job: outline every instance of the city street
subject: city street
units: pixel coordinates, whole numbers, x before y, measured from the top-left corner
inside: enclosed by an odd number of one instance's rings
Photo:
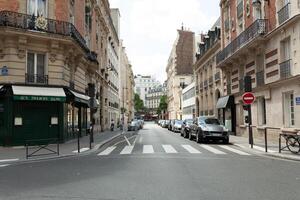
[[[151,200],[158,199],[169,200],[198,199],[212,200],[223,199],[234,200],[249,199],[254,200],[281,199],[298,200],[300,193],[299,187],[300,179],[299,162],[268,158],[259,156],[233,145],[211,144],[198,144],[194,141],[182,138],[179,133],[174,133],[162,128],[151,122],[145,124],[143,129],[136,135],[129,137],[130,145],[121,137],[104,146],[95,153],[87,155],[61,159],[11,165],[0,168],[0,199],[88,199],[111,200]]]

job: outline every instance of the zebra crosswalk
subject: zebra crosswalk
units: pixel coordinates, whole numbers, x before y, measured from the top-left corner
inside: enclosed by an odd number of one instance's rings
[[[252,155],[248,153],[235,148],[228,145],[210,145],[204,144],[196,145],[184,144],[180,145],[176,144],[177,145],[166,144],[156,145],[152,145],[146,144],[148,145],[139,145],[139,149],[134,145],[127,145],[123,147],[112,146],[108,147],[98,154],[98,156],[119,155],[143,154],[153,154],[157,153],[174,154],[178,154],[182,153],[193,154],[195,155],[204,153],[208,154],[209,153],[219,155],[224,155],[231,154],[244,156],[248,156]]]

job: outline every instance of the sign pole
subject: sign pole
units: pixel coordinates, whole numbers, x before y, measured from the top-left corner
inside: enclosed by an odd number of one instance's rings
[[[245,94],[244,92],[243,98],[244,104],[247,104],[248,116],[248,121],[249,139],[249,143],[251,146],[252,149],[253,147],[253,136],[252,123],[252,119],[251,104],[254,102],[255,98],[252,92],[252,80],[251,76],[245,76],[244,79],[244,88]]]

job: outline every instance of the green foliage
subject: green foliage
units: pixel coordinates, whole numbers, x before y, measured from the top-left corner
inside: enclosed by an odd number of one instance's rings
[[[136,111],[136,112],[140,112],[143,111],[144,107],[144,105],[143,100],[141,100],[139,95],[137,94],[135,94],[134,99],[134,107]]]
[[[160,102],[157,112],[157,114],[161,114],[163,110],[164,111],[167,110],[168,105],[167,101],[167,97],[168,96],[164,95],[160,98]]]

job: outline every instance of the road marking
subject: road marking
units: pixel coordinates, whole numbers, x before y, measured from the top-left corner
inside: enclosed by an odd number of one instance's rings
[[[226,154],[226,153],[215,148],[208,145],[201,145],[199,146],[215,154]]]
[[[201,153],[201,152],[190,145],[181,145],[182,147],[188,151],[188,152],[193,154],[197,154]]]
[[[125,148],[119,153],[123,155],[124,154],[131,154],[134,147],[135,146],[130,146],[126,145],[128,146],[123,147]]]
[[[0,168],[3,167],[9,166],[9,164],[3,164],[5,165],[0,165]]]
[[[102,152],[98,154],[98,156],[109,155],[116,147],[117,146],[113,146],[109,147]]]
[[[163,148],[166,153],[179,153],[170,145],[162,145]]]
[[[152,145],[143,145],[143,153],[146,154],[150,154],[154,153],[154,150]]]
[[[257,150],[265,152],[265,148],[258,146],[254,145],[253,148]],[[276,153],[276,151],[270,150],[268,148],[268,152],[271,153]]]
[[[142,139],[142,135],[140,135],[139,142],[140,143],[142,143],[143,137]]]
[[[126,141],[125,138],[124,139],[116,143],[114,143],[114,146],[116,146],[120,144],[121,143],[125,142]],[[136,135],[132,136],[126,139],[128,139],[129,140],[133,138],[133,137],[137,137],[135,136]]]
[[[2,162],[12,162],[20,160],[17,158],[13,158],[15,159],[6,159],[0,160],[0,164]]]
[[[84,147],[86,148],[81,148],[80,151],[80,153],[90,150],[89,149],[88,147]],[[71,151],[74,153],[78,153],[78,150],[73,150],[75,151]]]
[[[220,145],[218,146],[229,151],[236,153],[240,155],[245,155],[249,156],[250,154],[247,153],[236,149],[232,148],[228,146],[222,145]]]

